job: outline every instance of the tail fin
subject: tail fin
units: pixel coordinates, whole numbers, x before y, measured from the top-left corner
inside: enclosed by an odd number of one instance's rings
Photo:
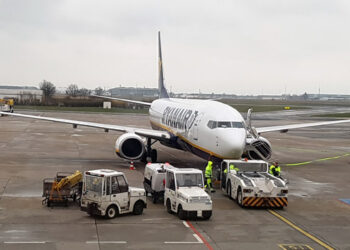
[[[160,30],[158,33],[159,51],[159,79],[158,86],[159,98],[169,98],[169,95],[164,85],[163,69],[162,60],[161,45]]]

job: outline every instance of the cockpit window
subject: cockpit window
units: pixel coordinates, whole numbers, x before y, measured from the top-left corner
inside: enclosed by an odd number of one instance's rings
[[[231,122],[225,121],[219,121],[218,124],[218,126],[216,127],[221,128],[231,128],[232,127]]]
[[[232,127],[235,128],[244,128],[244,126],[243,122],[232,122]]]
[[[223,121],[214,121],[210,120],[207,125],[210,129],[221,128],[244,128],[244,126],[243,122],[239,122]]]

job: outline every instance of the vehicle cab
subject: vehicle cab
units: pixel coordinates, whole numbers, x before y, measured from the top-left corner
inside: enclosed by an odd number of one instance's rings
[[[113,218],[120,214],[129,213],[133,213],[137,215],[142,214],[144,208],[146,208],[146,197],[144,189],[140,188],[129,187],[125,175],[121,172],[105,169],[86,171],[84,174],[82,195],[81,202],[81,209],[87,212],[91,215],[98,215],[105,216],[108,218]]]
[[[180,169],[178,168],[170,168],[166,169],[165,182],[164,205],[166,206],[168,213],[177,213],[180,219],[185,219],[189,217],[201,217],[205,219],[209,219],[212,214],[212,201],[210,197],[204,190],[204,186],[203,173],[199,169],[187,168]]]

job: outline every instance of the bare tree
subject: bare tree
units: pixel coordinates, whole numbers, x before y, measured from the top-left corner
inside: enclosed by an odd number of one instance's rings
[[[95,95],[103,95],[104,94],[104,90],[100,87],[96,87],[98,88],[95,88],[94,93],[95,91]]]
[[[91,94],[91,90],[89,90],[85,88],[82,88],[78,90],[78,96],[89,96]]]
[[[70,96],[76,97],[79,93],[79,89],[77,85],[75,84],[70,84],[66,90],[66,94]]]
[[[43,92],[43,94],[45,102],[46,102],[55,94],[56,90],[56,89],[55,85],[48,81],[44,80],[39,85],[40,88]]]

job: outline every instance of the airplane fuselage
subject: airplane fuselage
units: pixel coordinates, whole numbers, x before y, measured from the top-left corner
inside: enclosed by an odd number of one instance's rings
[[[173,143],[166,145],[188,151],[208,160],[209,157],[220,159],[238,159],[242,156],[246,143],[247,132],[244,120],[240,113],[235,109],[228,105],[216,101],[208,100],[178,99],[165,98],[154,100],[149,110],[151,125],[153,129],[160,130],[166,130],[171,134]]]

